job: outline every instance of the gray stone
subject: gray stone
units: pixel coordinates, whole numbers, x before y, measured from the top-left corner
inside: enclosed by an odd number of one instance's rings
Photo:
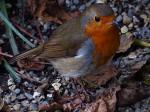
[[[116,19],[117,22],[121,22],[123,19],[123,18],[120,14]]]
[[[17,99],[22,100],[26,98],[23,94],[19,94],[21,95],[17,96]]]
[[[24,107],[28,107],[29,105],[29,101],[27,100],[22,101],[21,103]]]
[[[85,5],[81,5],[79,8],[79,11],[82,12],[85,10],[86,6]]]
[[[21,90],[18,88],[16,88],[15,91],[16,94],[20,94]]]
[[[133,21],[134,23],[138,23],[139,21],[137,17],[135,16],[133,16]]]
[[[67,7],[70,7],[72,5],[72,1],[70,0],[66,0],[65,2]]]
[[[9,103],[7,104],[11,103],[11,97],[8,95],[6,95],[4,99],[5,99],[6,103]]]
[[[14,102],[16,99],[16,95],[14,93],[11,97],[11,102]]]
[[[33,96],[31,94],[27,93],[25,93],[25,96],[30,100],[34,99],[33,98]]]
[[[133,17],[134,13],[134,10],[133,9],[129,9],[128,12],[128,14],[126,14],[130,17]]]
[[[127,26],[130,28],[133,28],[133,23],[131,23]]]
[[[79,0],[73,0],[73,3],[77,5],[78,3],[79,5]]]
[[[19,111],[21,106],[20,104],[15,104],[13,107],[13,108],[15,111]]]
[[[132,19],[125,14],[124,16],[123,14],[123,22],[124,24],[128,24],[131,23]]]
[[[35,103],[31,103],[29,109],[33,111],[39,110],[38,109],[38,105]]]
[[[76,8],[76,6],[74,5],[71,6],[71,11],[74,11]]]

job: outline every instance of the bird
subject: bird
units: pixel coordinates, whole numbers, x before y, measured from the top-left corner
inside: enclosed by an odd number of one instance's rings
[[[103,3],[95,3],[97,4],[93,4],[86,9],[80,16],[73,18],[70,20],[61,25],[54,31],[53,32],[51,36],[47,42],[43,43],[36,47],[22,53],[13,57],[10,61],[11,62],[15,62],[22,59],[31,59],[31,61],[35,58],[50,62],[53,66],[61,75],[65,77],[69,77],[73,78],[80,77],[96,72],[98,70],[100,70],[101,66],[107,65],[112,58],[115,54],[119,47],[120,43],[120,31],[115,23],[115,19],[116,19],[114,12],[111,7],[107,4]]]

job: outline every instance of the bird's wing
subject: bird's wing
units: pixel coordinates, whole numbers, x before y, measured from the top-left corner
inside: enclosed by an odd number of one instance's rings
[[[44,58],[56,58],[67,57],[74,56],[79,48],[80,48],[82,43],[86,40],[87,40],[86,36],[84,34],[83,30],[81,28],[80,23],[76,23],[81,21],[77,20],[79,21],[75,20],[79,18],[76,18],[74,19],[73,20],[66,23],[57,28],[53,33],[48,42],[45,43],[44,46],[43,50],[39,56],[39,57]]]
[[[20,54],[13,57],[10,61],[12,63],[16,61],[21,59],[28,58],[37,57],[46,59],[57,58],[67,57],[74,56],[77,50],[86,39],[87,39],[82,30],[80,24],[80,18],[75,18],[71,20],[58,27],[53,33],[49,40],[45,43],[37,47]]]

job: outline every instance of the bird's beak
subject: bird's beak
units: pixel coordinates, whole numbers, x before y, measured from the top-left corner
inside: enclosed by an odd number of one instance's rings
[[[118,27],[120,30],[120,26],[118,22],[114,20],[115,21],[108,22],[107,25],[114,25]]]

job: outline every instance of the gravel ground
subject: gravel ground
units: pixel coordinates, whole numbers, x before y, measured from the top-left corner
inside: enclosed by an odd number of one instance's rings
[[[69,94],[70,96],[74,96],[74,90],[77,88],[74,85],[68,82],[68,79],[63,79],[61,78],[56,70],[54,70],[52,66],[48,66],[44,71],[39,72],[31,71],[27,72],[23,70],[20,71],[21,74],[25,74],[28,79],[24,79],[22,83],[23,84],[18,84],[14,83],[12,79],[10,77],[7,83],[8,90],[6,91],[0,88],[0,93],[4,98],[7,103],[15,110],[21,112],[34,111],[38,110],[38,106],[42,104],[48,104],[48,102],[52,102],[54,98],[53,94],[55,90],[59,90],[60,93],[65,94]],[[114,1],[108,0],[110,1],[107,1],[111,6],[115,12],[117,17],[117,21],[119,24],[121,29],[121,33],[127,35],[130,33],[134,35],[136,38],[140,38],[147,41],[150,41],[150,5],[149,0],[121,0],[123,1],[116,0],[112,0]],[[135,50],[124,56],[118,57],[114,62],[118,67],[121,72],[121,74],[118,79],[120,83],[124,81],[126,77],[128,77],[132,72],[132,66],[137,63],[146,60],[150,59],[149,52],[150,54],[150,49],[148,48],[141,48]],[[150,110],[150,97],[148,98],[143,100],[132,105],[128,107],[120,107],[118,108],[118,112],[148,112],[145,110]],[[74,11],[78,9],[82,12],[87,7],[96,2],[94,1],[96,0],[83,0],[85,1],[79,0],[65,0],[65,4],[66,8],[72,11]],[[47,40],[50,34],[49,30],[53,30],[57,28],[58,25],[53,23],[44,23],[46,24],[42,24],[42,33],[45,40]],[[32,28],[34,26],[28,25],[27,28],[31,30],[33,34],[37,34],[36,33]],[[38,41],[30,40],[32,41],[36,44],[37,42]],[[102,2],[107,0],[99,0],[99,2]],[[31,79],[35,80],[33,81],[35,82],[31,82]],[[100,87],[97,91],[101,90],[101,88]],[[47,87],[48,83],[50,85]]]

